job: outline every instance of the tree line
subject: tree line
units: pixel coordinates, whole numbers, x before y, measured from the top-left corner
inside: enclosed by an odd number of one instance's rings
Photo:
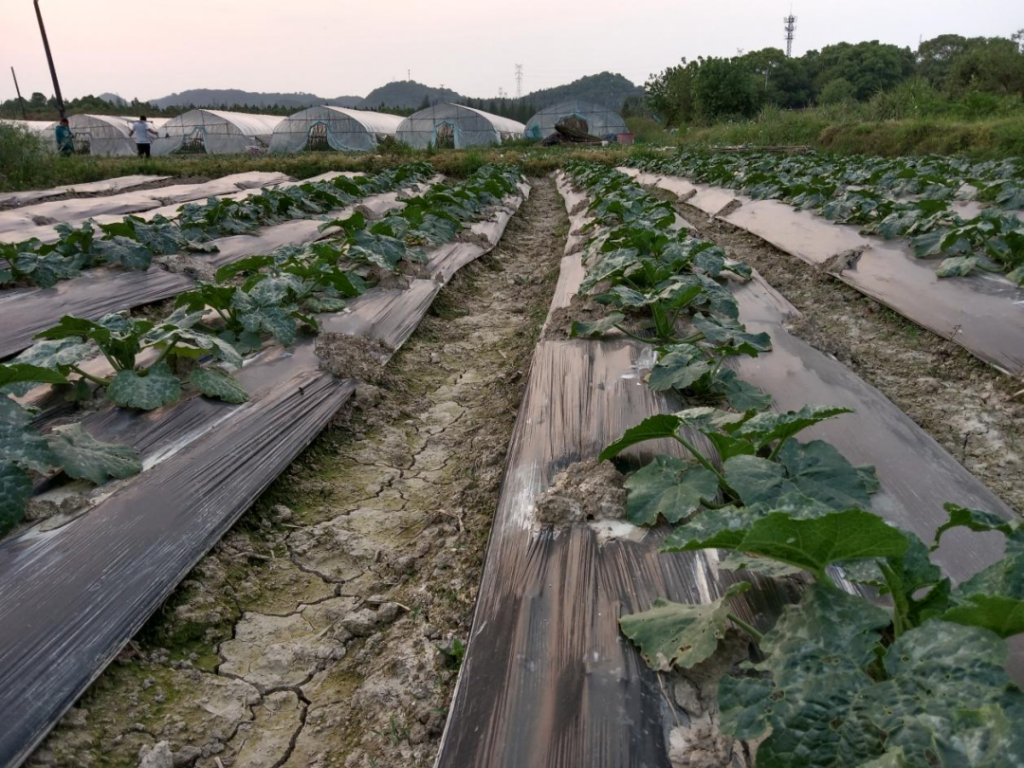
[[[934,106],[966,100],[995,107],[1001,99],[1019,104],[1024,94],[1024,29],[1009,37],[965,37],[950,33],[922,42],[917,51],[877,41],[835,44],[791,58],[778,48],[767,48],[727,58],[702,57],[673,66],[649,78],[646,84],[645,108],[669,125],[708,123],[731,118],[751,118],[768,104],[785,110],[848,102],[864,102],[903,86],[909,97],[932,102]],[[636,101],[626,106],[631,111],[639,111],[642,107]]]

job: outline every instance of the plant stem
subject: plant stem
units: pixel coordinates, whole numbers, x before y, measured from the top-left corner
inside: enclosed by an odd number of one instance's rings
[[[178,338],[175,336],[171,342],[164,348],[158,357],[151,365],[147,367],[147,371],[160,364],[168,355],[171,352],[178,342]]]
[[[765,635],[746,622],[742,620],[731,612],[727,614],[728,619],[738,626],[750,635],[756,642],[761,643]]]
[[[106,379],[90,374],[82,369],[78,366],[73,364],[68,367],[85,379],[102,386],[108,386],[112,383],[110,379]]]
[[[729,487],[724,477],[716,467],[696,449],[696,447],[685,438],[680,436],[677,432],[674,436],[677,441],[682,445],[691,453],[701,466],[713,473],[718,479],[720,485],[732,495],[737,496]]]

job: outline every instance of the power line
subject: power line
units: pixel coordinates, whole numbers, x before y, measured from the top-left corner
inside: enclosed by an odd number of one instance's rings
[[[523,64],[516,64],[515,67],[516,72],[517,92],[517,99],[521,99],[522,96]]]
[[[787,57],[792,57],[792,47],[797,18],[793,15],[791,10],[791,14],[784,18],[786,37],[786,53]]]

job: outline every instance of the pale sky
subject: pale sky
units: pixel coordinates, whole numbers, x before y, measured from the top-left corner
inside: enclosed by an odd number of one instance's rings
[[[475,0],[41,0],[64,98],[112,92],[145,100],[192,88],[238,88],[252,91],[311,92],[321,96],[364,95],[377,86],[407,76],[433,86],[443,85],[469,96],[494,97],[500,88],[515,94],[515,63],[524,67],[523,93],[556,85],[605,70],[620,73],[637,83],[684,57],[736,55],[737,51],[784,45],[782,21],[791,4],[764,0]],[[792,9],[798,18],[794,53],[841,41],[879,40],[915,48],[919,40],[954,31],[966,36],[1007,36],[1024,25],[1023,0],[797,0]],[[15,96],[9,68],[15,66],[23,95],[53,92],[31,0],[0,0],[0,100]]]

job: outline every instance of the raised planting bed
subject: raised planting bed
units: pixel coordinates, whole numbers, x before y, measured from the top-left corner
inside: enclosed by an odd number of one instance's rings
[[[875,390],[846,369],[785,333],[782,323],[796,311],[769,286],[709,243],[670,234],[670,210],[605,168],[571,164],[574,191],[563,182],[573,232],[594,238],[581,252],[571,246],[516,426],[467,652],[439,756],[439,766],[681,766],[694,764],[741,766],[1014,765],[1023,744],[1005,725],[1015,718],[1021,695],[1006,676],[1007,639],[1024,629],[1015,617],[1024,594],[1003,575],[1017,571],[1019,531],[1010,510]],[[949,529],[932,555],[915,534],[930,543],[942,525]],[[895,612],[873,591],[880,586],[898,596]],[[1024,678],[1019,656],[1009,666],[1015,679]],[[969,708],[979,716],[961,720],[954,708]]]
[[[81,422],[93,437],[116,441],[135,451],[142,472],[90,491],[52,474],[36,488],[36,503],[80,493],[80,507],[20,531],[0,543],[0,570],[5,586],[0,599],[0,710],[7,724],[0,738],[0,763],[18,765],[196,563],[271,482],[335,415],[357,387],[356,372],[371,378],[412,334],[446,279],[453,261],[464,264],[491,250],[528,190],[514,170],[486,167],[462,184],[436,187],[374,224],[356,215],[335,222],[332,257],[322,250],[294,249],[288,256],[249,261],[231,277],[248,276],[238,292],[266,291],[329,259],[363,290],[342,309],[316,313],[317,335],[280,339],[280,328],[262,332],[280,341],[251,355],[231,381],[247,398],[241,404],[214,399],[191,377],[178,402],[144,412],[103,402]],[[33,426],[43,434],[54,434],[69,419],[66,413],[50,409]],[[206,333],[206,318],[185,330],[177,314],[177,343],[201,347],[202,341],[184,332]],[[142,354],[132,377],[163,376]],[[372,277],[394,286],[365,289]],[[55,363],[56,372],[75,378],[77,372]],[[192,307],[204,297],[197,294],[182,300]],[[323,307],[328,297],[321,292],[312,296]],[[112,375],[94,368],[93,380]],[[361,350],[363,365],[353,365]]]

